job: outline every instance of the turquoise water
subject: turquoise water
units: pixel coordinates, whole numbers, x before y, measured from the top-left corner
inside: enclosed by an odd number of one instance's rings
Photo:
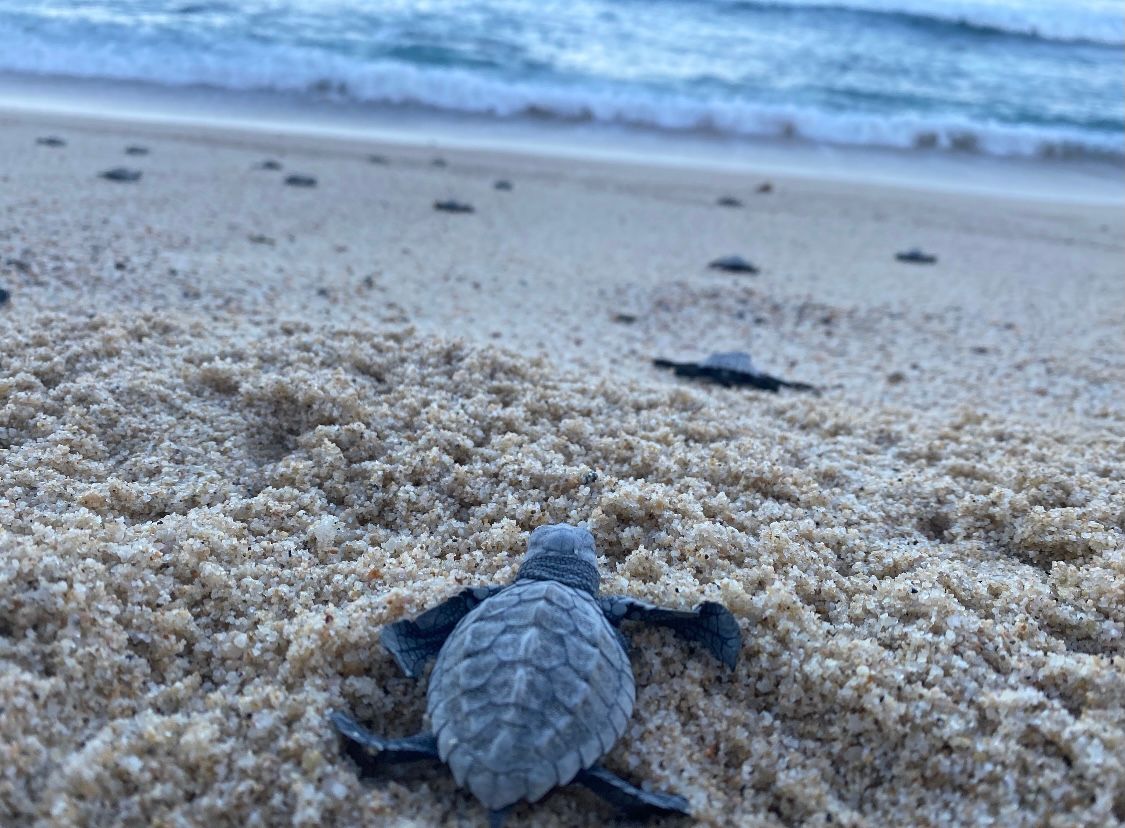
[[[648,128],[1006,155],[1072,155],[1125,156],[1125,2],[1119,0],[573,0],[561,3],[531,0],[492,0],[406,3],[383,0],[252,0],[246,3],[181,0],[0,0],[0,71],[285,92],[378,105],[405,104],[488,115],[605,122]]]

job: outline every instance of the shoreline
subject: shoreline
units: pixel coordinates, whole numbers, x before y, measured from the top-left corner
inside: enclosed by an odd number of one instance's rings
[[[403,106],[371,106],[277,93],[231,91],[200,87],[178,87],[109,80],[0,74],[0,118],[56,118],[86,120],[92,124],[133,123],[154,128],[177,128],[235,133],[281,135],[390,147],[511,154],[559,160],[588,161],[742,174],[779,175],[798,178],[851,182],[956,194],[1024,198],[1063,203],[1104,205],[1125,203],[1125,161],[990,156],[946,151],[906,150],[713,135],[519,117],[504,119]]]

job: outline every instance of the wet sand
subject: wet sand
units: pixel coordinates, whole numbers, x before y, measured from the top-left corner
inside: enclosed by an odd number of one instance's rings
[[[603,588],[677,606],[722,599],[741,620],[746,644],[737,670],[729,674],[698,650],[658,631],[632,630],[638,712],[606,765],[630,778],[687,796],[701,825],[1108,824],[1125,820],[1125,238],[1120,207],[783,176],[6,113],[0,117],[0,285],[12,295],[0,312],[0,746],[0,823],[16,825],[241,825],[482,824],[483,810],[438,767],[361,784],[323,720],[326,710],[346,707],[380,732],[401,736],[423,727],[424,686],[401,677],[377,641],[381,624],[422,610],[464,585],[510,579],[531,529],[545,522],[588,521],[603,556]],[[821,387],[820,395],[766,394],[689,385],[651,367],[651,357],[687,358],[745,348],[766,371]],[[596,825],[612,815],[588,793],[567,790],[512,814],[513,824]],[[737,252],[760,266],[756,277],[708,271],[709,260]],[[935,266],[900,264],[893,254],[916,245],[939,256]],[[474,204],[472,215],[435,213],[431,203],[448,197]],[[133,184],[96,177],[116,165],[144,172]],[[290,174],[315,176],[314,188],[286,187]],[[715,205],[723,194],[743,200],[740,210]],[[64,148],[35,144],[47,134],[65,138]]]

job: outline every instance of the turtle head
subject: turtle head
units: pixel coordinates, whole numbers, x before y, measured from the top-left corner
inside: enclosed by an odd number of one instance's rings
[[[531,534],[526,555],[517,574],[517,579],[554,580],[596,596],[599,586],[599,580],[593,536],[586,528],[564,524],[556,524],[537,527]]]

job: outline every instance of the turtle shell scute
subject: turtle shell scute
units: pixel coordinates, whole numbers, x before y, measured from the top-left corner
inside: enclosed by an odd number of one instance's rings
[[[444,645],[433,670],[428,693],[428,711],[441,758],[448,763],[458,784],[468,787],[489,809],[500,809],[521,799],[536,801],[554,786],[570,783],[580,769],[592,766],[623,734],[636,697],[630,662],[613,629],[592,596],[553,581],[521,581],[493,596],[465,616]],[[479,649],[478,642],[488,640],[490,645]]]

